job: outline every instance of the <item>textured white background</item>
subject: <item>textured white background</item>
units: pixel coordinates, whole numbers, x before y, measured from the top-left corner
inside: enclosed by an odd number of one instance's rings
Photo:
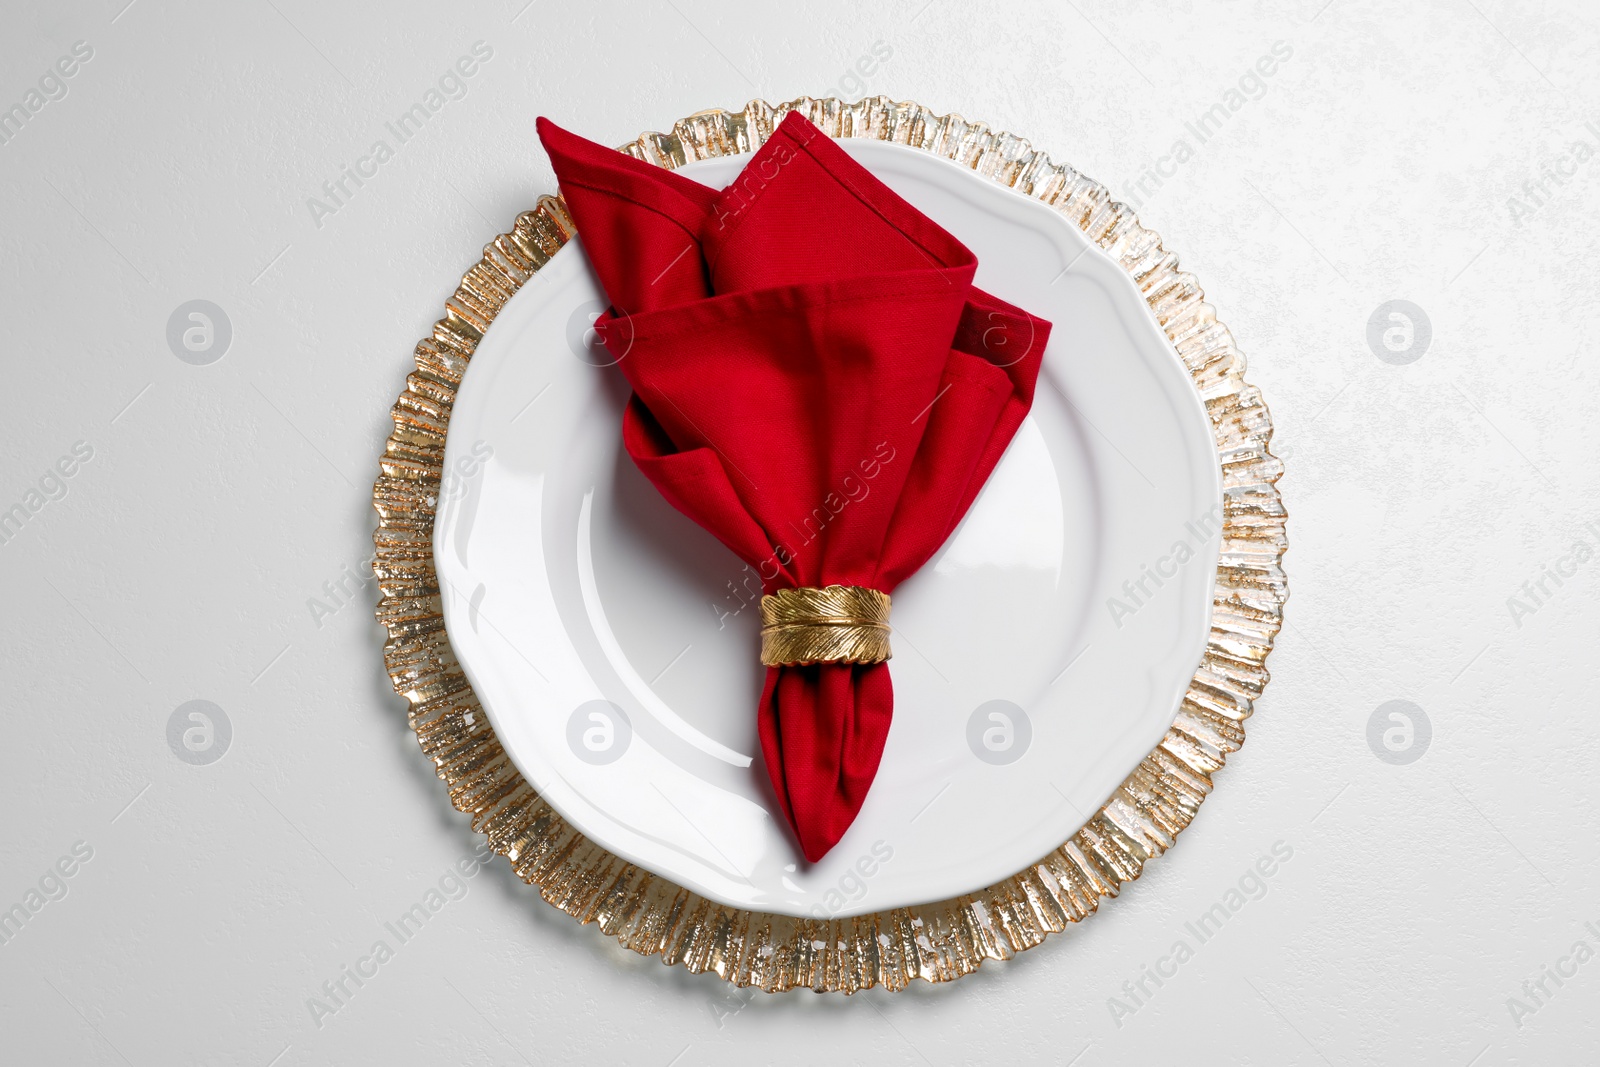
[[[111,0],[0,9],[0,108],[18,102],[77,40],[94,54],[0,151],[0,298],[4,314],[0,510],[21,503],[77,441],[94,453],[0,550],[0,650],[5,670],[0,909],[22,902],[77,841],[94,854],[0,951],[0,1039],[8,1062],[279,1065],[355,1063],[974,1063],[1592,1063],[1600,959],[1535,1000],[1522,987],[1599,926],[1594,559],[1517,619],[1507,601],[1600,527],[1595,351],[1600,23],[1586,4],[1490,0],[1004,4],[659,2],[396,4]],[[880,40],[893,51],[864,88],[1021,133],[1132,201],[1137,180],[1182,137],[1197,149],[1140,207],[1230,323],[1273,407],[1291,522],[1289,619],[1248,739],[1180,846],[1081,928],[951,986],[845,997],[755,995],[636,956],[552,910],[496,863],[320,1026],[306,1004],[474,844],[413,742],[381,669],[371,586],[329,618],[314,619],[307,602],[370,553],[369,485],[412,350],[483,243],[554,183],[531,131],[537,113],[611,144],[708,106],[863,90],[845,74]],[[441,112],[319,227],[306,204],[480,39],[494,54]],[[1279,840],[1294,856],[1172,979],[1120,1019],[1108,1004]],[[1415,701],[1433,723],[1429,750],[1408,766],[1381,762],[1367,742],[1368,717],[1390,699]],[[1380,361],[1366,340],[1368,315],[1393,298],[1415,302],[1432,322],[1431,347],[1407,366]],[[169,314],[197,297],[224,309],[234,338],[220,362],[182,363],[165,340]],[[168,747],[167,719],[192,698],[216,702],[234,731],[224,759],[191,766]],[[1293,54],[1205,145],[1185,129],[1282,40]]]

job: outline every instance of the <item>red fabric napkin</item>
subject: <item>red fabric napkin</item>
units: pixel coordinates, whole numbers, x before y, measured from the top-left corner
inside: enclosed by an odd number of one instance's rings
[[[612,305],[595,326],[634,391],[623,416],[623,442],[639,468],[672,504],[714,535],[760,574],[766,591],[843,583],[890,592],[940,548],[968,509],[1030,407],[1050,324],[971,286],[977,262],[970,250],[884,185],[800,114],[791,112],[728,188],[718,191],[571,134],[540,117],[537,127],[590,261]],[[762,749],[776,798],[809,861],[823,857],[850,827],[875,776],[891,721],[893,697],[888,664],[769,667],[758,711]]]

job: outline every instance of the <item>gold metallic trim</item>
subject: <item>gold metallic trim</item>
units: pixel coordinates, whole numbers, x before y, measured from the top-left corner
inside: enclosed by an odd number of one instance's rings
[[[1207,648],[1168,733],[1077,833],[1050,854],[991,887],[961,897],[843,919],[796,918],[722,906],[626,862],[581,836],[529,786],[504,752],[453,654],[444,627],[431,544],[446,433],[456,389],[476,345],[504,304],[575,232],[563,202],[547,195],[486,246],[481,260],[469,269],[431,332],[415,348],[415,369],[398,399],[372,499],[379,516],[374,569],[382,596],[376,615],[388,632],[384,655],[393,688],[409,702],[408,722],[457,807],[546,901],[638,953],[771,993],[798,988],[849,993],[874,986],[901,991],[912,981],[946,982],[974,972],[986,959],[1005,960],[1091,914],[1172,845],[1214,787],[1212,778],[1244,740],[1244,722],[1269,680],[1265,662],[1282,623],[1286,513],[1276,486],[1284,467],[1268,450],[1273,424],[1259,390],[1245,381],[1246,361],[1192,276],[1179,270],[1177,257],[1101,186],[1020,138],[910,103],[875,97],[855,101],[803,98],[775,106],[755,100],[738,111],[709,110],[680,121],[669,133],[647,133],[621,150],[663,167],[756,149],[788,111],[797,110],[835,138],[862,137],[905,144],[955,162],[1060,212],[1129,273],[1192,376],[1213,426],[1222,472],[1224,526]]]
[[[765,666],[807,665],[826,662],[872,664],[891,659],[889,615],[891,602],[888,594],[870,588],[835,584],[826,586],[783,589],[761,598],[760,606],[762,622],[760,662]]]

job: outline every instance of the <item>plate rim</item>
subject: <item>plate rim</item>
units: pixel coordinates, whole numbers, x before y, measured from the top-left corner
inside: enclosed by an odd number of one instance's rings
[[[432,534],[451,405],[472,352],[503,305],[576,231],[562,201],[548,194],[489,244],[446,303],[445,316],[415,348],[416,367],[396,403],[372,499],[379,516],[373,568],[382,594],[376,615],[389,633],[383,652],[394,689],[409,702],[408,721],[456,806],[546,901],[644,955],[772,992],[801,987],[848,993],[875,986],[904,990],[914,978],[941,983],[975,972],[985,959],[1006,959],[1085,918],[1175,842],[1213,787],[1211,777],[1244,742],[1243,724],[1270,679],[1264,664],[1282,624],[1286,512],[1276,485],[1284,466],[1269,450],[1272,422],[1259,390],[1245,382],[1246,361],[1196,282],[1129,209],[1096,183],[1018,137],[880,95],[856,101],[804,97],[774,106],[755,99],[739,111],[708,109],[622,147],[627,154],[669,169],[697,160],[754,151],[789,111],[799,111],[833,138],[863,137],[902,144],[941,156],[1055,209],[1129,273],[1192,378],[1214,432],[1221,474],[1224,527],[1205,651],[1169,731],[1078,832],[1046,857],[993,886],[956,898],[836,919],[783,916],[718,904],[620,859],[577,833],[522,778],[497,740],[449,645],[432,557]]]

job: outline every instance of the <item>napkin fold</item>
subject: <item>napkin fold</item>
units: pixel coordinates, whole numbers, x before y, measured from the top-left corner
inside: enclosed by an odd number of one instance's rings
[[[978,262],[965,246],[891,190],[800,114],[791,111],[731,185],[720,191],[574,135],[540,117],[537,127],[590,262],[612,305],[595,326],[634,392],[623,414],[622,439],[632,459],[663,496],[756,570],[767,594],[782,588],[856,584],[889,593],[937,552],[964,516],[1030,407],[1050,324],[971,285]],[[776,800],[808,861],[822,859],[852,824],[876,775],[894,711],[888,664],[769,667],[758,707],[759,736]]]

